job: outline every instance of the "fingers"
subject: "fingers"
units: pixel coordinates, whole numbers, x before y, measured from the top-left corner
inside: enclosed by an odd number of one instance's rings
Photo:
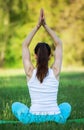
[[[44,11],[41,7],[40,11],[40,15],[38,23],[39,28],[41,25],[45,25],[46,24],[44,15]]]
[[[44,17],[44,11],[41,7],[40,14],[41,19],[45,18]]]
[[[42,25],[42,20],[43,12],[41,8],[40,13],[40,15],[38,21],[38,26],[37,24],[38,28]]]
[[[44,13],[43,9],[42,8],[41,11],[41,15],[43,19]]]
[[[45,18],[44,11],[41,7],[41,24],[44,26],[46,23]]]

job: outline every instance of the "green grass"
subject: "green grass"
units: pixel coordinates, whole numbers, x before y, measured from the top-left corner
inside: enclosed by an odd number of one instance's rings
[[[11,111],[11,106],[13,102],[18,101],[19,101],[26,104],[26,105],[30,106],[30,99],[27,86],[26,83],[26,77],[23,75],[16,75],[12,76],[14,75],[10,76],[0,76],[0,120],[17,120],[13,115]],[[58,98],[58,104],[62,103],[63,102],[68,102],[70,103],[72,107],[72,111],[71,115],[69,119],[82,118],[84,118],[84,73],[80,72],[69,72],[63,73],[65,72],[61,73],[59,89]],[[84,130],[84,123],[75,123],[73,122],[69,123],[67,122],[66,124],[62,125],[52,122],[48,122],[46,123],[34,124],[34,123],[29,125],[17,124],[1,124],[0,126],[0,130],[36,130]]]

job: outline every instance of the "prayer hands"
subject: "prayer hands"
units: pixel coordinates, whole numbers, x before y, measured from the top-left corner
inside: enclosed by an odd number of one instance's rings
[[[38,29],[42,24],[44,26],[46,24],[44,14],[44,10],[42,8],[40,11],[40,15],[38,23],[37,27],[38,25]]]

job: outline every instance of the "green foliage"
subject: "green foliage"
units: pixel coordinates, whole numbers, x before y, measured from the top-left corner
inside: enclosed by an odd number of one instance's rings
[[[43,7],[45,12],[47,24],[55,31],[57,32],[58,36],[62,39],[63,43],[63,50],[64,48],[63,55],[63,65],[66,66],[70,65],[69,66],[73,65],[75,66],[84,65],[84,38],[83,33],[84,35],[84,0],[73,0],[75,1],[69,0],[48,0],[50,1],[44,0],[17,0],[4,0],[6,1],[0,0],[0,67],[22,67],[22,43],[24,39],[27,35],[37,23],[38,21],[39,14],[40,8],[42,8]],[[35,65],[33,50],[37,42],[42,41],[48,42],[51,45],[52,49],[52,53],[54,49],[53,46],[53,42],[51,38],[48,35],[43,28],[41,28],[32,41],[31,46],[30,44],[31,58]],[[51,63],[53,59],[52,57],[51,57],[50,65],[53,63]]]

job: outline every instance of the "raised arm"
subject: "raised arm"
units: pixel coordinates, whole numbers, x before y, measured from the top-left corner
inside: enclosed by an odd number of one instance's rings
[[[29,35],[28,33],[28,35],[25,39],[22,45],[22,56],[24,68],[26,74],[28,78],[31,78],[32,74],[34,68],[32,62],[31,61],[29,49],[29,46],[32,39],[40,27],[41,25],[41,19],[42,11],[40,11],[40,15],[38,24],[37,25],[30,33]]]
[[[52,29],[51,30],[47,24],[46,24],[44,16],[44,11],[43,14],[43,18],[42,16],[43,21],[42,19],[43,23],[42,22],[43,26],[48,33],[50,35],[54,42],[55,46],[54,60],[54,63],[52,67],[54,73],[57,79],[59,80],[59,75],[61,70],[62,60],[62,41],[60,39]]]

